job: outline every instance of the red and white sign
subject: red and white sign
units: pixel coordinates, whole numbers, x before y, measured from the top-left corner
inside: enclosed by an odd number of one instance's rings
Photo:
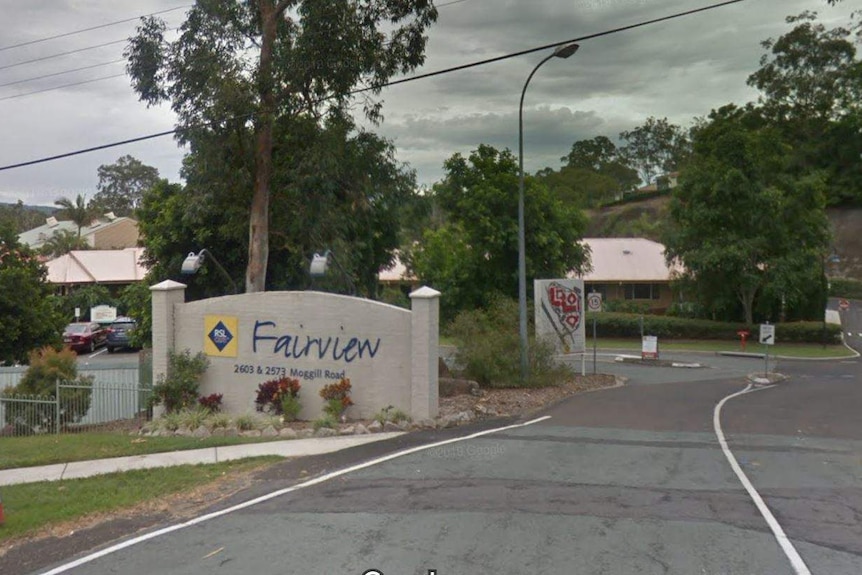
[[[584,313],[583,280],[557,279],[559,280],[534,280],[534,290],[536,301],[535,310],[536,332],[537,336],[552,339],[555,343],[558,353],[565,354],[585,351],[585,334],[583,318]]]
[[[587,295],[587,307],[588,311],[593,312],[603,312],[602,299],[602,294],[597,292],[593,292]]]
[[[849,301],[845,299],[840,299],[839,302],[838,306],[840,311],[845,311],[849,310],[850,306],[850,305]]]
[[[658,346],[658,340],[656,336],[643,336],[642,341],[642,359],[658,359],[659,355]]]

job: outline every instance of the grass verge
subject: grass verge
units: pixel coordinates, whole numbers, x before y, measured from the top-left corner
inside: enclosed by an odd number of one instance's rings
[[[189,437],[153,437],[133,436],[123,433],[109,433],[89,433],[0,438],[0,469],[9,469],[106,458],[139,455],[165,452],[271,441],[271,438],[231,437],[213,437],[201,439]]]
[[[93,514],[115,512],[195,488],[203,487],[229,475],[251,471],[274,463],[284,458],[269,456],[208,465],[191,465],[123,472],[82,479],[4,486],[2,492],[5,515],[5,525],[0,526],[0,543],[29,534],[41,529],[80,519]]]
[[[844,358],[854,356],[844,345],[830,345],[824,346],[817,344],[779,344],[770,346],[769,352],[770,356],[778,356],[802,358]],[[668,341],[659,339],[659,351],[735,352],[742,352],[739,342],[734,342],[719,340]],[[603,349],[617,349],[633,351],[638,351],[641,347],[641,340],[631,339],[598,339],[598,348]],[[755,343],[748,342],[745,352],[763,354],[765,346]],[[588,350],[592,350],[592,340],[588,338],[587,345]]]

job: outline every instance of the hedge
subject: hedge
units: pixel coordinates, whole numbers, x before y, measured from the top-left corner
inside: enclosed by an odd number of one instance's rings
[[[862,281],[848,278],[829,278],[829,295],[832,297],[838,297],[852,299],[862,299]]]
[[[684,318],[669,316],[646,315],[604,312],[596,314],[587,314],[588,331],[592,329],[593,318],[597,318],[597,337],[614,338],[638,338],[641,334],[640,321],[643,317],[643,334],[668,339],[739,340],[738,330],[746,329],[750,332],[749,340],[757,339],[760,325],[747,326],[742,322],[736,323]],[[823,331],[823,323],[807,321],[776,324],[776,340],[781,343],[822,343],[824,338]],[[826,342],[834,344],[842,342],[842,327],[832,324],[826,324]]]

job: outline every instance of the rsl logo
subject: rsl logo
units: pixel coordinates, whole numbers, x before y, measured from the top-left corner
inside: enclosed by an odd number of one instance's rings
[[[236,317],[230,316],[205,316],[204,329],[204,351],[208,356],[223,357],[237,357],[238,343],[238,321]]]

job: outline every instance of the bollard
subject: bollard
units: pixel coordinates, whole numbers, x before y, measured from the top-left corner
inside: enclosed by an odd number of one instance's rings
[[[4,516],[2,498],[2,494],[0,494],[0,526],[1,528],[4,524],[5,520]]]

